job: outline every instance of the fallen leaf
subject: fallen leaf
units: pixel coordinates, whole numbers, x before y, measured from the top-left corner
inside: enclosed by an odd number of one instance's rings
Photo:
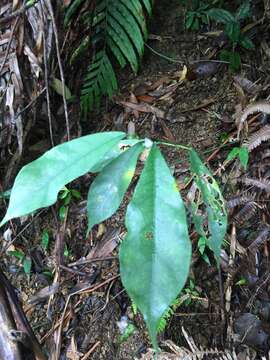
[[[124,101],[120,101],[119,104],[123,105],[125,107],[132,108],[130,109],[136,110],[140,112],[147,113],[151,113],[155,115],[160,118],[165,118],[165,113],[164,111],[157,108],[148,104],[143,103],[137,104],[136,104],[129,102]]]

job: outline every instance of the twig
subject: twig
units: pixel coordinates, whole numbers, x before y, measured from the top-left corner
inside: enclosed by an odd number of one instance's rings
[[[206,162],[208,163],[216,157],[216,156],[224,146],[226,144],[232,140],[235,135],[237,135],[237,130],[234,130],[226,140],[216,149],[214,151],[207,159]],[[249,125],[253,123],[260,115],[261,114],[258,114],[254,116],[248,122]]]
[[[61,58],[59,43],[57,29],[53,10],[52,5],[50,0],[46,0],[47,5],[49,13],[51,17],[53,28],[54,35],[55,39],[56,50],[58,63],[60,74],[62,85],[62,93],[64,109],[66,125],[67,135],[67,139],[69,142],[70,138],[70,133],[69,122],[67,104],[65,94],[66,93],[65,88],[65,81]]]
[[[145,47],[146,47],[152,52],[156,55],[157,55],[162,58],[168,61],[175,63],[184,64],[185,62],[181,60],[174,59],[163,54],[155,50],[150,46],[146,43],[145,42]]]
[[[19,18],[17,18],[13,26],[11,31],[9,40],[7,48],[5,52],[5,56],[1,65],[0,70],[0,76],[5,65],[6,61],[8,57],[11,46],[12,41],[15,31],[16,28],[18,23]]]
[[[72,269],[61,264],[60,263],[60,268],[68,272],[82,276],[86,276],[87,274],[83,272],[76,270]]]
[[[114,256],[110,256],[112,257],[96,258],[89,259],[79,260],[75,262],[68,264],[68,267],[72,267],[80,265],[82,265],[94,262],[98,262],[112,260],[118,260],[118,257]]]
[[[233,323],[232,314],[230,313],[231,301],[232,288],[231,283],[233,277],[231,272],[230,270],[232,267],[234,263],[236,250],[236,227],[234,222],[232,225],[231,235],[230,250],[229,264],[228,262],[229,268],[228,274],[225,286],[226,290],[225,295],[225,300],[226,302],[225,307],[226,311],[229,316],[227,327],[227,331],[226,338],[230,342],[233,337]]]
[[[42,31],[43,43],[43,47],[44,67],[44,75],[46,92],[47,106],[48,118],[49,122],[49,126],[50,138],[52,147],[54,147],[53,133],[52,126],[52,120],[50,102],[49,86],[48,75],[48,64],[47,59],[45,35],[44,24],[44,20],[42,16],[43,29]]]
[[[69,297],[70,297],[79,293],[88,293],[88,294],[97,290],[110,282],[114,280],[120,276],[121,275],[117,274],[99,284],[95,286],[91,285],[90,286],[85,288],[86,289],[81,289],[69,295]],[[46,335],[44,335],[40,342],[42,343],[59,327],[60,327],[62,322],[69,316],[70,312],[67,312],[65,315],[65,312],[64,312],[60,320],[55,324],[54,328],[49,331]],[[73,306],[73,310],[75,310],[81,302],[81,300],[78,300],[76,304]]]
[[[231,238],[230,245],[230,254],[229,261],[228,266],[229,264],[229,269],[232,268],[234,262],[236,250],[236,230],[235,223],[233,223],[232,226],[231,235],[230,240]],[[231,286],[232,276],[230,269],[228,272],[228,274],[225,286],[226,292],[225,297],[226,303],[225,308],[227,313],[231,312],[230,311],[231,300],[232,288]]]
[[[45,211],[45,209],[42,209],[42,210],[38,212],[35,216],[33,216],[32,220],[18,233],[11,241],[7,243],[5,247],[1,250],[0,254],[1,258],[3,255],[7,250],[21,234],[26,230],[39,215]]]
[[[94,291],[119,277],[119,275],[116,275],[108,279],[100,284],[91,288],[87,287],[85,289],[81,289],[69,295],[66,302],[61,319],[59,325],[58,324],[59,327],[56,339],[56,343],[55,358],[54,360],[58,360],[60,355],[61,343],[61,336],[63,325],[63,323],[66,317],[67,308],[69,304],[71,297],[77,294],[82,293],[90,293]],[[75,305],[72,309],[75,309],[81,301],[80,299]]]
[[[95,349],[99,346],[101,342],[99,341],[97,341],[89,350],[81,359],[82,360],[87,360],[89,358],[90,354],[94,352]]]
[[[23,113],[31,107],[37,100],[46,90],[46,87],[44,87],[28,104],[20,111],[15,115],[14,120],[15,120]]]

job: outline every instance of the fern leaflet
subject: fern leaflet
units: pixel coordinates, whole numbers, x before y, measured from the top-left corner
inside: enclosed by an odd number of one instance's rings
[[[97,4],[92,25],[94,29],[95,35],[92,39],[92,44],[99,48],[88,70],[81,92],[81,107],[85,115],[95,107],[98,109],[102,95],[111,97],[118,87],[115,72],[111,60],[111,53],[122,69],[128,63],[136,74],[138,70],[140,61],[144,51],[144,42],[147,37],[146,19],[144,13],[151,15],[153,5],[151,0],[99,0]],[[81,0],[73,0],[77,2]]]

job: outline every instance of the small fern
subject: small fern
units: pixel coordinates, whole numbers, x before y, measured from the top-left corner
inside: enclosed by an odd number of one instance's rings
[[[92,23],[92,27],[94,30],[94,35],[91,39],[91,43],[95,46],[96,52],[87,72],[81,92],[81,104],[83,113],[86,114],[94,108],[100,107],[100,101],[102,96],[107,96],[111,97],[118,87],[115,73],[111,59],[112,54],[122,69],[128,63],[136,74],[138,70],[139,64],[144,51],[144,43],[148,35],[147,31],[145,14],[151,15],[153,5],[151,0],[99,0],[96,5]],[[65,23],[69,22],[74,14],[85,0],[73,0],[67,11],[65,19]]]
[[[158,325],[158,333],[160,333],[164,331],[166,329],[168,322],[170,319],[174,314],[177,309],[182,303],[181,299],[180,298],[176,298],[169,308],[167,309],[160,320],[159,324]]]
[[[180,298],[176,298],[171,305],[165,312],[159,322],[157,332],[159,333],[163,332],[166,328],[169,320],[174,314],[177,308],[182,304],[182,300]],[[136,305],[132,299],[131,300],[131,308],[134,315],[135,315],[138,313],[138,309]]]

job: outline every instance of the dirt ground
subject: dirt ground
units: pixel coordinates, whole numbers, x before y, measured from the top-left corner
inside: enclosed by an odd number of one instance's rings
[[[2,255],[2,269],[15,287],[34,332],[45,348],[51,351],[64,309],[67,315],[62,322],[62,338],[61,359],[81,359],[90,349],[89,360],[130,360],[151,358],[150,345],[146,329],[140,314],[135,314],[120,281],[117,254],[117,247],[124,235],[123,217],[129,194],[117,214],[103,224],[95,228],[89,237],[85,238],[87,221],[85,207],[88,186],[93,179],[92,175],[87,175],[70,184],[70,188],[81,191],[81,200],[72,199],[64,225],[57,223],[57,215],[61,201],[52,209],[46,209],[38,212],[32,217],[13,222],[11,229],[13,243],[9,250],[17,251],[22,250],[32,261],[32,270],[30,276],[26,275],[19,260],[7,252]],[[160,1],[156,6],[145,56],[139,73],[135,76],[126,71],[120,74],[121,91],[113,104],[109,103],[104,109],[103,114],[91,119],[91,125],[81,122],[82,132],[105,130],[126,130],[130,121],[134,122],[136,131],[140,136],[192,146],[206,159],[211,156],[207,165],[215,173],[227,200],[242,194],[243,185],[231,180],[238,176],[239,163],[224,164],[227,154],[235,143],[235,112],[240,103],[245,107],[251,101],[265,100],[269,95],[270,67],[270,55],[261,48],[261,37],[270,46],[269,18],[255,28],[255,50],[241,52],[242,67],[238,75],[259,87],[258,91],[251,93],[237,83],[235,77],[224,64],[218,64],[214,70],[198,76],[193,80],[178,81],[185,66],[192,75],[203,67],[198,61],[209,57],[216,48],[217,38],[208,33],[207,26],[199,32],[187,32],[184,28],[184,10],[179,1],[175,0],[168,5]],[[238,215],[239,208],[230,210],[230,222],[225,244],[220,275],[214,264],[214,260],[209,252],[210,266],[199,255],[196,236],[192,237],[194,254],[190,276],[194,285],[189,304],[184,302],[169,320],[165,331],[160,334],[160,341],[171,340],[174,344],[173,348],[164,347],[168,353],[163,355],[164,359],[189,359],[192,351],[187,341],[192,338],[199,349],[206,359],[235,359],[233,352],[237,354],[236,359],[260,359],[268,354],[270,329],[269,316],[270,307],[269,288],[269,260],[267,239],[269,239],[269,204],[263,200],[269,198],[269,143],[263,140],[263,144],[250,155],[250,166],[246,172],[247,176],[260,177],[268,181],[256,194],[256,204],[250,217],[246,212]],[[185,201],[188,190],[184,185],[188,174],[186,154],[182,151],[164,147],[164,152],[177,180]],[[66,247],[65,265],[61,270],[61,278],[56,279],[53,272],[54,242],[59,233],[64,236]],[[148,100],[155,110],[146,113],[131,111],[120,105],[120,101],[131,101],[131,91],[139,101]],[[58,287],[53,296],[33,299],[37,292],[52,284],[53,278]],[[121,339],[121,326],[127,322],[135,326],[135,330],[125,341]],[[269,122],[267,116],[255,119],[249,130],[251,134]],[[36,153],[26,154],[21,164],[43,152],[47,147],[43,144]],[[48,232],[50,241],[48,249],[40,247],[43,232]],[[261,237],[262,226],[265,234],[255,251],[248,252],[253,241]],[[232,250],[232,229],[236,229],[237,244]],[[45,136],[41,134],[33,134],[32,146]],[[229,302],[230,310],[225,312],[221,299],[221,291],[225,302]],[[6,204],[0,199],[0,215],[4,214]],[[89,290],[79,295],[75,292],[84,287]],[[5,162],[1,162],[1,174],[5,173]],[[2,244],[6,243],[7,237],[1,232]],[[159,118],[155,109],[161,110],[164,116]],[[226,138],[231,139],[217,151]],[[228,352],[220,356],[216,349]],[[228,264],[232,251],[237,252]],[[173,59],[177,62],[168,61],[162,55]],[[78,262],[86,257],[88,261]],[[188,281],[187,288],[193,287]],[[252,191],[252,183],[247,190]],[[228,296],[228,287],[232,293]]]

